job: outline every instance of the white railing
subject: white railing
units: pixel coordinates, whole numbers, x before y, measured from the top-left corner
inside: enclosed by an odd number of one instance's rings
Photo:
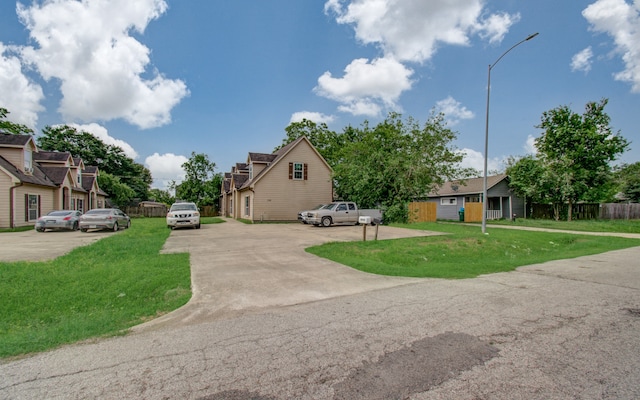
[[[486,214],[487,220],[495,220],[500,219],[504,216],[502,214],[502,210],[486,210]]]

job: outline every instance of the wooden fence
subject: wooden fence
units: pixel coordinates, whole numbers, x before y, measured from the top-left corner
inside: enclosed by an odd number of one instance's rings
[[[600,205],[599,219],[640,219],[640,203],[606,203]]]
[[[464,216],[464,222],[482,222],[482,213],[483,203],[478,202],[474,203],[465,203]],[[489,213],[490,210],[486,211]]]
[[[572,206],[572,220],[612,219],[640,219],[640,204],[636,203],[579,203]],[[558,205],[558,209],[554,211],[554,205],[548,204],[533,204],[531,211],[530,218],[539,219],[556,219],[556,211],[560,220],[566,220],[568,213],[568,204]]]
[[[127,214],[132,217],[160,217],[165,218],[168,211],[168,207],[164,206],[149,207],[135,206],[131,206],[129,207],[125,207],[121,210]],[[207,217],[218,216],[218,212],[215,206],[204,206],[200,208],[200,213],[202,217]]]
[[[409,213],[409,222],[415,223],[416,222],[435,222],[437,217],[437,204],[433,202],[411,202],[408,207]]]
[[[133,206],[125,207],[121,210],[131,217],[166,217],[168,209],[166,206],[151,207]]]

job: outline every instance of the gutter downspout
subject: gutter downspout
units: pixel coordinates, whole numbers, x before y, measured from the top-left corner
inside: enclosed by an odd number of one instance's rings
[[[14,202],[15,204],[14,197],[14,190],[19,187],[23,186],[23,182],[20,182],[19,184],[10,188],[10,201],[9,210],[10,214],[9,225],[10,228],[15,228],[14,223]]]

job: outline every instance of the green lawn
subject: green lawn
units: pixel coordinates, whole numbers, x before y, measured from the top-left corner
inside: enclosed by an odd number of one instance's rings
[[[49,262],[24,262],[0,263],[0,357],[4,357],[45,350],[92,337],[122,334],[130,327],[173,310],[185,304],[191,298],[189,254],[158,254],[171,231],[166,229],[165,219],[134,219],[131,228],[87,246],[78,248],[66,255]]]
[[[479,275],[513,270],[519,266],[540,263],[551,260],[571,258],[629,247],[640,246],[640,239],[631,239],[548,232],[537,232],[495,228],[489,230],[490,235],[483,235],[479,226],[441,223],[418,223],[420,224],[397,225],[402,227],[442,232],[447,235],[378,241],[330,243],[305,249],[311,253],[341,263],[362,271],[383,275],[398,276],[443,278],[452,279],[475,277]]]
[[[158,254],[170,233],[163,218],[134,219],[131,229],[122,231],[49,262],[28,262],[0,263],[0,358],[45,350],[90,338],[122,334],[130,327],[164,314],[185,304],[191,296],[189,254]],[[442,236],[346,243],[331,243],[306,249],[312,253],[372,273],[403,276],[450,278],[468,278],[483,274],[512,270],[518,266],[565,258],[569,258],[640,245],[640,240],[557,233],[520,231],[488,227],[490,235],[482,235],[479,226],[434,223],[401,225],[403,227],[444,232]],[[223,218],[202,218],[203,224],[224,222]]]
[[[596,232],[610,232],[633,233],[640,233],[640,220],[575,220],[570,222],[538,219],[516,219],[515,223],[509,220],[487,221],[489,227],[492,225],[510,225],[530,227],[566,230]]]

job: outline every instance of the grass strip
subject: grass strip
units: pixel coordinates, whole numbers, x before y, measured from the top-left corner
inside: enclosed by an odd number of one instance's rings
[[[121,334],[131,327],[180,307],[191,298],[189,254],[158,254],[170,233],[164,219],[133,219],[131,228],[109,236],[90,245],[77,248],[70,253],[48,262],[22,262],[0,263],[0,357],[4,357],[47,350],[61,345],[99,336],[109,336]]]
[[[511,271],[520,266],[540,263],[553,260],[572,258],[636,246],[640,246],[640,239],[594,236],[563,233],[492,229],[489,235],[483,235],[478,227],[458,224],[419,223],[395,226],[447,233],[446,235],[387,240],[351,242],[334,242],[308,248],[307,252],[326,258],[362,271],[381,275],[454,279],[471,278],[484,274]]]
[[[493,220],[487,221],[488,225],[498,225],[519,226],[539,228],[588,232],[607,232],[630,233],[640,233],[640,220],[575,220],[570,222],[566,221],[560,221],[541,219],[524,219],[518,218],[515,222],[510,220]]]

